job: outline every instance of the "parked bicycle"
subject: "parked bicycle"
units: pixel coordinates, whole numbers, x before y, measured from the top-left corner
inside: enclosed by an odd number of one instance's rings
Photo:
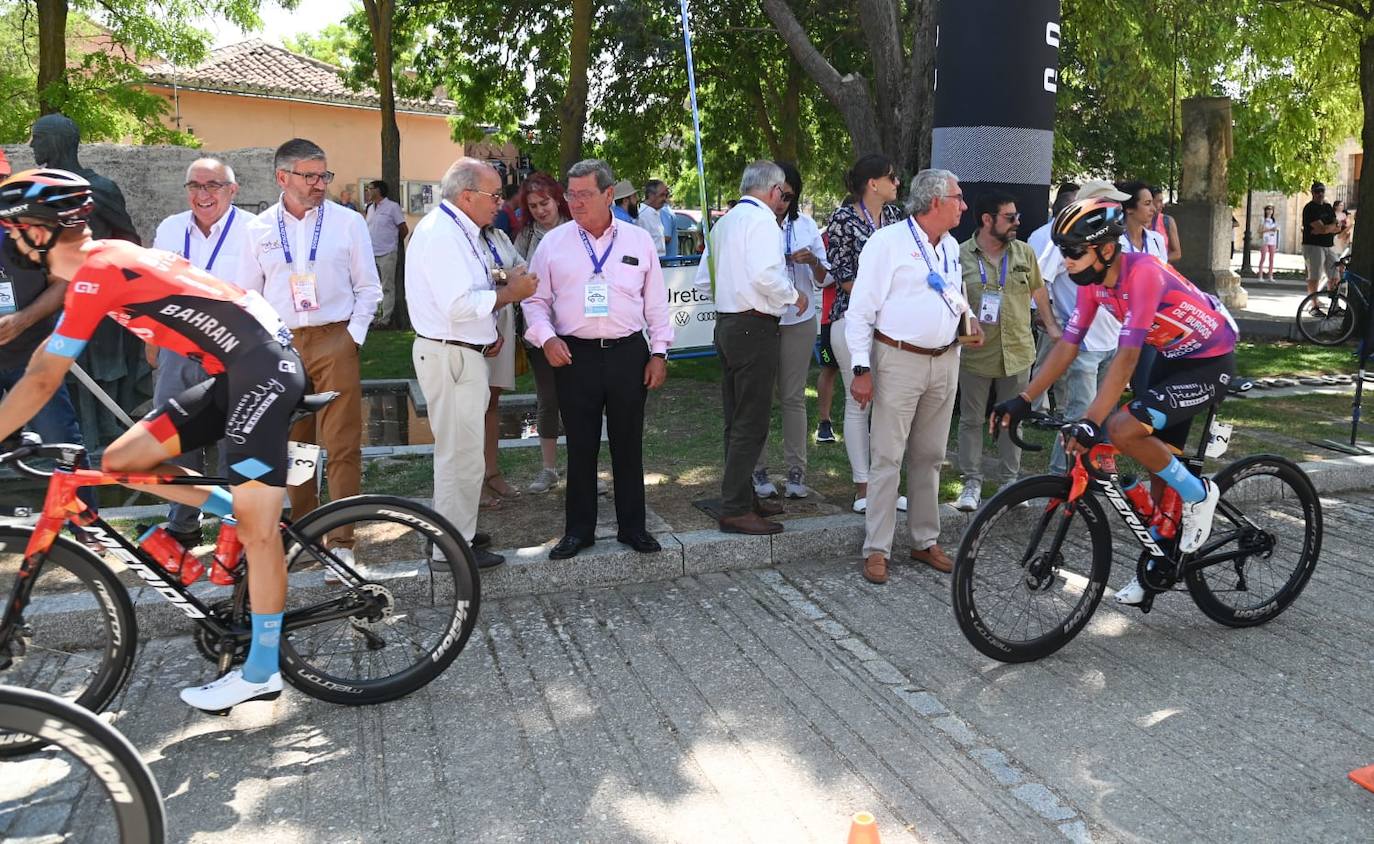
[[[1102,501],[1121,518],[1132,540],[1141,548],[1135,573],[1148,592],[1140,610],[1149,612],[1156,597],[1182,584],[1200,610],[1215,622],[1234,627],[1258,626],[1280,615],[1304,589],[1317,562],[1322,544],[1322,507],[1310,479],[1297,464],[1277,455],[1258,454],[1231,462],[1212,478],[1222,493],[1209,539],[1195,553],[1179,554],[1175,537],[1182,505],[1170,487],[1156,503],[1143,482],[1124,487],[1116,465],[1117,449],[1104,443],[1081,455],[1066,474],[1035,476],[1016,483],[987,501],[963,534],[952,573],[954,614],[964,634],[981,653],[1005,662],[1025,662],[1045,657],[1066,645],[1089,622],[1106,588],[1113,557],[1113,536]],[[1185,461],[1190,471],[1200,475],[1206,457],[1220,457],[1229,441],[1229,427],[1216,425],[1216,407],[1208,413],[1197,453]],[[1023,442],[1015,429],[1007,430],[1014,443],[1026,450],[1041,450]]]
[[[1319,290],[1304,297],[1299,306],[1296,318],[1298,331],[1308,341],[1319,345],[1334,346],[1345,342],[1354,334],[1362,315],[1370,311],[1370,281],[1348,270],[1350,256],[1346,255],[1337,262],[1341,277],[1339,282],[1326,289]]]
[[[15,818],[14,823],[25,828],[30,840],[67,840],[69,835],[84,841],[121,841],[130,844],[161,844],[165,839],[165,810],[158,784],[136,750],[123,735],[87,710],[47,693],[0,684],[0,734],[26,736],[52,756],[23,784],[11,782],[25,790],[10,806],[0,801],[0,815],[14,811],[43,812],[47,823]],[[77,796],[77,806],[62,812],[46,811],[51,804],[72,801]],[[98,789],[88,787],[92,780],[100,785]]]
[[[0,456],[0,464],[50,481],[36,526],[0,526],[0,594],[9,596],[0,616],[0,683],[43,689],[99,713],[122,688],[133,665],[138,634],[132,600],[114,571],[123,566],[193,622],[196,649],[223,674],[245,660],[252,635],[245,558],[222,524],[215,557],[227,570],[216,573],[232,588],[218,601],[199,596],[187,571],[169,571],[144,549],[87,509],[75,497],[80,487],[115,484],[223,484],[225,479],[108,473],[76,468],[85,451],[80,446],[28,444]],[[282,520],[281,529],[289,573],[326,568],[340,580],[335,585],[319,575],[298,579],[289,593],[282,629],[281,670],[285,681],[316,699],[352,705],[380,703],[409,694],[436,678],[464,648],[476,622],[480,598],[477,568],[469,545],[449,522],[429,508],[395,496],[359,495],[330,502],[293,522]],[[370,561],[367,576],[341,560],[324,543],[329,533],[350,526],[354,529],[356,559]],[[103,558],[59,533],[66,521],[79,526],[105,550]],[[32,750],[38,742],[23,736],[0,733],[0,757]],[[450,562],[450,571],[437,573],[426,563],[433,549]],[[315,412],[331,395],[304,397],[301,412]],[[28,464],[41,458],[57,461],[50,473]]]

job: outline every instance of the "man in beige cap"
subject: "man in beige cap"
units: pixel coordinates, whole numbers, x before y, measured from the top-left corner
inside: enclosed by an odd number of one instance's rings
[[[613,194],[614,205],[612,211],[615,218],[631,224],[638,225],[639,207],[638,191],[628,179],[622,179],[615,184]]]

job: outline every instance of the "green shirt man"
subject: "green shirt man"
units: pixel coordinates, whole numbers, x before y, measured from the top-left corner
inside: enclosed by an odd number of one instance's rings
[[[1035,253],[1024,241],[1012,240],[994,252],[979,244],[979,237],[977,233],[961,245],[961,264],[966,293],[972,313],[979,319],[985,338],[983,346],[962,349],[961,369],[984,377],[999,378],[1028,371],[1036,359],[1036,349],[1031,326],[1031,303],[1034,298],[1039,313],[1048,315],[1054,323],[1045,283],[1042,278]],[[1051,335],[1058,336],[1060,327],[1055,323]]]

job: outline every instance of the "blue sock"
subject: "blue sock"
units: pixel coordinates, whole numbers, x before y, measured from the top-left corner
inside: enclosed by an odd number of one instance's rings
[[[199,508],[204,512],[221,517],[232,515],[232,493],[223,486],[214,486],[211,490],[206,502]]]
[[[1206,496],[1205,488],[1201,480],[1190,472],[1175,456],[1165,468],[1156,474],[1177,491],[1184,502],[1195,503],[1204,500]]]
[[[252,613],[252,639],[247,659],[241,671],[245,680],[256,683],[264,682],[273,674],[279,671],[279,651],[280,633],[283,613]]]

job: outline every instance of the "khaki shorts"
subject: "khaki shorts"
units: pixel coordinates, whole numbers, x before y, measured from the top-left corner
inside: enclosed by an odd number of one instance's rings
[[[1337,278],[1336,268],[1337,256],[1336,248],[1332,247],[1303,244],[1302,249],[1306,267],[1306,278],[1310,281],[1319,281],[1323,275],[1332,280]]]

